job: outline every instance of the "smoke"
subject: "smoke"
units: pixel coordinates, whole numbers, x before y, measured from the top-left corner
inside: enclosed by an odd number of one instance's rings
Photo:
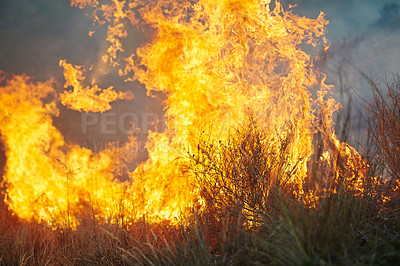
[[[0,69],[7,72],[18,73],[25,73],[29,75],[34,76],[38,79],[43,80],[53,77],[62,78],[62,72],[57,65],[60,58],[68,58],[79,64],[87,63],[81,60],[94,60],[96,58],[100,48],[99,40],[88,37],[88,30],[91,26],[91,22],[89,18],[85,16],[83,11],[77,10],[73,10],[69,5],[68,1],[57,0],[53,1],[39,0],[35,1],[25,0],[14,1],[10,0],[1,1],[0,16],[1,14],[0,31],[1,37],[0,48]]]
[[[370,90],[360,72],[374,79],[384,79],[387,74],[400,72],[400,38],[400,5],[393,2],[384,4],[375,12],[380,15],[373,21],[366,23],[368,26],[365,30],[357,32],[333,43],[332,42],[329,63],[331,68],[342,69],[342,73],[348,75],[348,86],[355,90],[361,95],[367,97],[370,95]]]
[[[400,4],[396,3],[392,2],[394,3],[389,3],[384,5],[380,11],[380,17],[376,24],[377,27],[389,30],[398,31],[400,30]]]
[[[351,110],[350,119],[352,121],[350,142],[354,145],[362,139],[366,131],[368,114],[363,108],[363,102],[372,100],[372,89],[367,79],[369,78],[378,83],[384,83],[390,79],[393,73],[400,73],[400,5],[393,2],[388,3],[381,3],[379,8],[375,10],[374,20],[365,20],[365,24],[362,30],[357,31],[331,43],[328,59],[323,70],[328,76],[329,82],[335,85],[335,90],[339,100],[343,106],[342,114]],[[338,128],[343,125],[343,121],[338,121]],[[353,98],[352,99],[349,105],[349,98]]]

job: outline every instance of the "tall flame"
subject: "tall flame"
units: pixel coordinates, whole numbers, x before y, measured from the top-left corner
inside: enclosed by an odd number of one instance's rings
[[[312,58],[304,50],[326,43],[324,36],[327,23],[322,12],[316,19],[301,17],[283,9],[278,2],[272,10],[268,0],[135,1],[131,2],[115,0],[102,4],[95,0],[71,0],[71,4],[80,8],[92,7],[94,22],[108,25],[107,39],[111,44],[103,60],[120,69],[120,74],[127,80],[137,80],[146,86],[149,96],[158,91],[165,94],[166,128],[164,132],[149,131],[146,147],[149,155],[147,160],[130,173],[131,181],[123,183],[116,178],[115,173],[121,166],[121,157],[127,157],[125,149],[106,150],[97,154],[75,145],[66,144],[60,133],[52,124],[51,115],[57,115],[56,103],[57,95],[50,82],[33,83],[25,76],[15,76],[1,88],[1,134],[7,148],[7,170],[4,179],[7,185],[7,204],[21,218],[43,220],[51,224],[60,224],[60,216],[77,223],[68,213],[82,209],[82,203],[90,203],[92,212],[101,217],[115,217],[123,210],[123,216],[133,220],[144,215],[150,220],[164,219],[171,220],[200,200],[195,178],[181,167],[187,158],[181,153],[195,150],[198,137],[205,131],[214,139],[224,140],[228,137],[230,128],[241,124],[249,113],[255,114],[269,133],[268,139],[273,143],[279,142],[283,133],[290,129],[293,135],[289,150],[291,155],[287,163],[296,169],[290,180],[299,195],[304,193],[303,184],[307,174],[307,163],[313,153],[313,135],[317,129],[316,105],[325,111],[318,129],[331,145],[324,158],[336,157],[335,152],[345,153],[349,166],[356,161],[362,165],[362,160],[354,149],[338,141],[332,130],[331,116],[337,105],[332,99],[324,101],[329,89],[319,78],[312,65]],[[74,90],[61,94],[61,102],[74,110],[101,112],[110,109],[109,103],[117,99],[130,99],[131,95],[118,93],[111,88],[101,91],[97,86],[84,88],[80,85],[83,79],[81,69],[61,61],[67,81],[66,86],[72,86]],[[152,40],[138,49],[135,54],[126,55],[122,46],[123,39],[127,37],[128,26],[146,25],[156,29]],[[318,101],[313,100],[310,88],[320,85]],[[53,95],[52,101],[45,104],[49,95]]]
[[[6,200],[12,211],[16,213],[20,218],[29,220],[33,218],[39,221],[43,220],[52,225],[59,225],[70,221],[72,227],[76,222],[72,217],[72,213],[89,210],[82,210],[82,203],[87,202],[96,203],[90,208],[96,216],[110,217],[114,209],[120,202],[125,190],[123,184],[113,181],[115,173],[122,165],[119,158],[123,149],[112,149],[96,154],[87,149],[72,145],[67,145],[61,134],[52,124],[52,116],[58,116],[58,110],[56,104],[56,93],[53,88],[54,84],[52,80],[42,83],[34,83],[26,75],[12,77],[1,86],[0,103],[0,121],[2,139],[6,147],[6,155],[7,159],[6,172],[3,178],[7,188],[7,196]]]

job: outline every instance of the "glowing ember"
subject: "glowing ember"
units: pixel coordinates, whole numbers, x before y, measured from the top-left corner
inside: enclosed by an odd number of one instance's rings
[[[154,92],[165,93],[166,130],[162,133],[150,131],[147,144],[149,158],[130,174],[131,181],[122,183],[115,174],[124,167],[122,161],[127,159],[126,149],[109,149],[96,154],[87,149],[65,143],[60,133],[52,124],[52,116],[57,115],[56,103],[58,96],[51,81],[36,84],[24,76],[16,76],[4,82],[0,95],[0,131],[7,150],[7,165],[4,180],[7,186],[7,204],[22,219],[44,221],[52,225],[78,224],[80,215],[91,215],[108,219],[123,217],[131,221],[146,216],[149,221],[171,220],[185,213],[185,209],[201,202],[195,178],[181,167],[186,160],[182,153],[196,150],[198,137],[205,131],[213,139],[226,140],[230,128],[241,124],[249,113],[257,114],[260,123],[264,124],[270,143],[280,142],[283,133],[290,129],[295,141],[290,142],[288,164],[295,169],[289,181],[293,184],[299,197],[305,194],[303,185],[307,175],[307,165],[313,153],[313,134],[319,129],[327,145],[322,157],[340,174],[335,159],[340,153],[349,169],[365,169],[364,163],[354,149],[338,141],[332,129],[332,114],[338,107],[336,101],[323,99],[330,90],[314,71],[311,58],[302,48],[320,45],[324,38],[326,22],[322,13],[315,19],[304,18],[283,10],[279,3],[270,11],[270,1],[243,0],[153,1],[138,1],[130,2],[113,0],[101,5],[96,1],[71,0],[71,4],[83,8],[90,6],[94,9],[92,15],[96,23],[109,25],[107,39],[111,44],[103,60],[120,68],[120,73],[126,80],[137,80],[146,86],[149,96]],[[131,99],[133,94],[117,92],[111,87],[103,91],[94,84],[91,88],[82,86],[83,77],[82,68],[61,61],[66,80],[65,87],[72,86],[73,90],[60,93],[61,103],[72,109],[81,111],[102,112],[111,109],[110,102],[120,99]],[[151,42],[144,45],[132,55],[125,55],[121,40],[127,36],[127,28],[138,24],[151,26],[156,32]],[[313,101],[310,88],[320,85],[318,101]],[[363,173],[355,172],[352,183],[356,187],[360,184]],[[312,192],[307,196],[310,201],[318,200],[318,196]],[[316,108],[321,110],[321,121],[317,124]],[[128,146],[134,143],[133,138]]]

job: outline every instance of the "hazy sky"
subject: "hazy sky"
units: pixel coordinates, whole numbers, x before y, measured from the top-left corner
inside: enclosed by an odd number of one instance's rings
[[[300,0],[298,1],[288,1],[293,3],[297,3],[297,10],[302,14],[308,17],[315,17],[320,10],[324,12],[330,23],[328,27],[328,38],[334,41],[343,38],[347,38],[366,34],[376,27],[386,27],[388,24],[400,26],[399,8],[400,0]],[[387,12],[388,8],[394,11],[392,12]]]
[[[387,73],[393,72],[400,73],[400,0],[338,0],[334,1],[330,0],[299,0],[297,9],[299,13],[308,17],[315,17],[320,9],[323,11],[330,23],[327,27],[328,31],[327,37],[331,43],[332,48],[340,51],[342,57],[339,61],[346,59],[354,67],[368,75],[382,77]],[[344,42],[347,42],[346,49],[339,49]],[[357,83],[351,85],[357,88]],[[332,59],[337,61],[337,57]]]

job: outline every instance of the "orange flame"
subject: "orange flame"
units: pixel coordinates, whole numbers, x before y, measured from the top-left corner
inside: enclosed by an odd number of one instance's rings
[[[29,220],[33,218],[39,221],[45,221],[52,225],[61,225],[69,219],[72,227],[77,222],[69,217],[73,210],[80,211],[84,201],[95,203],[91,209],[100,217],[110,217],[113,209],[118,205],[125,190],[125,185],[119,182],[113,182],[115,172],[123,166],[119,158],[122,152],[122,148],[109,150],[95,154],[89,150],[75,145],[67,145],[59,131],[52,125],[52,116],[58,116],[53,79],[43,83],[33,83],[26,75],[12,77],[1,86],[0,103],[0,121],[2,139],[6,147],[7,165],[4,181],[7,186],[7,196],[6,201],[10,207],[20,218]],[[51,100],[45,104],[43,99]]]
[[[90,86],[83,88],[81,82],[85,79],[83,76],[83,71],[81,66],[74,66],[68,63],[64,60],[60,60],[60,66],[64,68],[64,74],[66,81],[65,88],[72,86],[74,90],[64,92],[61,96],[61,103],[71,109],[88,112],[104,112],[112,108],[110,103],[117,100],[130,100],[134,98],[133,93],[129,92],[124,93],[122,92],[117,92],[110,87],[102,91],[97,85],[93,85],[90,89]]]
[[[307,176],[307,163],[313,153],[312,136],[318,128],[330,145],[324,155],[325,160],[335,157],[335,152],[344,153],[349,167],[363,162],[357,152],[346,144],[339,142],[332,130],[332,114],[338,106],[333,99],[323,100],[330,89],[323,82],[319,82],[310,57],[302,48],[309,46],[314,47],[326,42],[324,36],[327,23],[322,12],[316,19],[301,17],[283,9],[278,2],[272,11],[268,0],[259,1],[255,0],[141,1],[130,2],[113,0],[101,5],[95,0],[72,0],[71,5],[83,8],[90,6],[94,8],[92,15],[96,24],[109,24],[107,38],[111,45],[103,59],[112,65],[121,67],[120,72],[127,80],[137,80],[146,86],[148,93],[161,92],[165,93],[166,128],[164,132],[149,131],[147,146],[149,158],[130,174],[131,180],[124,183],[115,179],[115,172],[123,167],[121,160],[127,156],[125,149],[106,150],[97,154],[86,149],[65,143],[60,133],[52,124],[51,115],[57,115],[56,103],[57,95],[50,82],[34,83],[25,76],[15,76],[2,87],[0,108],[1,132],[7,148],[7,169],[4,180],[7,185],[7,204],[20,218],[42,220],[58,226],[67,220],[75,225],[79,222],[74,214],[84,211],[83,205],[88,204],[96,217],[126,217],[132,221],[145,215],[151,222],[160,219],[174,220],[187,208],[201,202],[194,177],[179,166],[187,160],[181,152],[195,150],[198,137],[205,129],[211,138],[223,140],[228,137],[230,128],[241,123],[249,112],[257,114],[270,136],[272,143],[280,141],[282,132],[291,129],[294,139],[289,148],[291,156],[286,163],[297,169],[289,181],[296,186],[298,195],[304,194],[303,183]],[[72,86],[74,90],[60,94],[62,104],[79,111],[103,112],[111,108],[109,103],[118,99],[130,99],[133,95],[118,93],[111,88],[102,91],[96,86],[83,88],[83,70],[62,60],[60,64],[64,69],[66,87]],[[144,45],[132,55],[125,55],[121,40],[127,37],[127,27],[143,24],[153,27],[156,32],[151,42]],[[319,99],[315,102],[312,98],[310,88],[320,84]],[[319,127],[315,125],[317,118],[315,109],[319,105],[324,115]],[[44,104],[47,94],[54,97],[50,103]],[[355,184],[359,184],[359,175],[354,174]]]

